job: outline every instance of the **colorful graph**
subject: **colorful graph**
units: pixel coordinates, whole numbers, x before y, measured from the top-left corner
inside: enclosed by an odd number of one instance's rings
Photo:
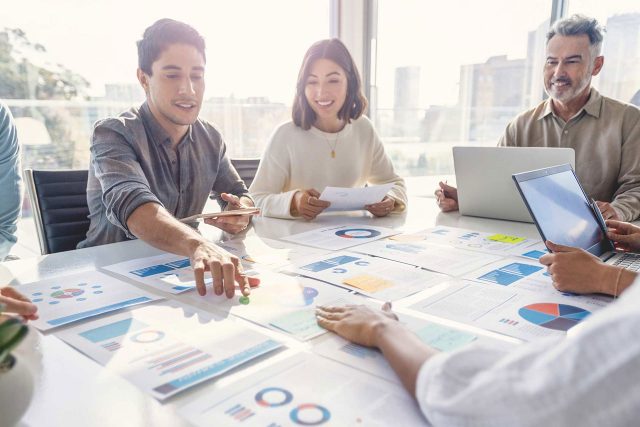
[[[86,282],[73,285],[77,287],[69,288],[64,288],[58,285],[52,286],[48,289],[52,291],[45,296],[45,292],[35,292],[31,294],[31,299],[33,303],[46,303],[50,305],[54,305],[58,304],[64,300],[72,300],[79,302],[86,301],[90,293],[97,294],[103,294],[102,285],[93,285],[88,288],[90,289],[79,289],[89,286]],[[48,297],[54,298],[49,300]]]
[[[311,403],[305,403],[299,405],[290,412],[290,420],[299,425],[312,426],[320,425],[330,420],[330,413],[328,409],[319,405]]]
[[[225,414],[231,417],[238,422],[242,422],[246,420],[255,415],[255,413],[250,409],[240,404],[236,404],[230,408],[225,411]]]
[[[345,264],[360,260],[360,258],[344,255],[346,256],[339,256],[320,261],[315,262],[301,267],[302,270],[317,272],[325,270]]]
[[[377,230],[362,228],[354,228],[352,229],[346,229],[337,231],[335,234],[340,237],[345,238],[371,238],[379,236],[381,233]]]
[[[524,319],[532,323],[546,328],[555,330],[566,331],[580,322],[592,313],[581,308],[569,305],[553,303],[537,303],[528,305],[519,309],[518,314]]]
[[[270,387],[260,390],[255,396],[255,400],[260,406],[267,407],[277,407],[286,405],[293,400],[293,394],[289,391],[283,388],[275,387]]]

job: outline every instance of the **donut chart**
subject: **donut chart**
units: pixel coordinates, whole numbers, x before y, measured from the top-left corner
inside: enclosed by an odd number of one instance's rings
[[[520,308],[518,312],[519,316],[531,323],[549,329],[562,331],[566,331],[579,323],[592,313],[582,308],[564,304],[552,303],[536,303]]]
[[[335,235],[342,238],[371,238],[379,236],[381,233],[376,230],[365,228],[353,228],[349,229],[345,229],[335,232]]]
[[[293,400],[293,396],[291,392],[283,388],[277,387],[267,387],[258,392],[255,396],[255,400],[258,405],[265,407],[277,407],[286,405]]]
[[[61,299],[73,298],[83,294],[84,292],[83,290],[75,288],[69,288],[67,289],[57,290],[50,294],[50,296],[54,298]]]
[[[328,409],[319,405],[311,403],[305,403],[297,406],[290,413],[290,418],[296,425],[313,426],[320,425],[328,421],[331,417]]]

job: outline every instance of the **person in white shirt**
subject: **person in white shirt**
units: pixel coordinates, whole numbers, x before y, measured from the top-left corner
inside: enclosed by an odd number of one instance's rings
[[[367,101],[361,91],[361,79],[355,64],[345,45],[337,39],[328,39],[317,42],[311,46],[304,57],[298,78],[292,113],[293,120],[278,127],[271,136],[249,191],[264,216],[283,218],[302,217],[310,221],[330,205],[319,199],[320,193],[326,186],[347,187],[362,187],[367,184],[373,185],[394,183],[393,187],[381,202],[366,206],[367,211],[378,217],[405,210],[407,202],[404,180],[395,173],[391,160],[385,152],[384,147],[370,120],[362,115],[367,106]]]
[[[623,292],[622,297],[569,331],[566,337],[546,338],[510,349],[494,348],[478,343],[450,353],[441,353],[427,346],[397,320],[387,302],[381,311],[362,306],[318,307],[316,312],[319,325],[359,344],[380,349],[407,389],[415,396],[428,424],[436,426],[603,426],[636,426],[640,417],[640,327],[640,280],[635,273],[610,275],[611,268],[582,250],[561,247],[566,250],[548,255],[543,262],[549,268],[557,287],[585,286],[574,280],[587,280],[594,291],[604,291],[616,296]],[[614,228],[609,235],[620,246],[636,250],[640,248],[640,227],[609,220],[607,225]]]

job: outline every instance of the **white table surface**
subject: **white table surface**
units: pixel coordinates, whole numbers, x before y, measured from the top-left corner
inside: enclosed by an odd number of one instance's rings
[[[20,425],[27,426],[180,426],[189,424],[177,415],[177,409],[212,389],[225,387],[229,383],[256,371],[265,364],[285,356],[287,352],[304,350],[305,344],[297,344],[293,339],[287,341],[293,348],[269,357],[265,357],[245,368],[239,368],[218,381],[211,381],[180,394],[163,404],[142,392],[132,384],[67,345],[50,333],[44,335],[31,327],[31,332],[16,352],[17,356],[31,368],[35,378],[35,393],[30,407]],[[353,223],[372,224],[409,231],[415,231],[438,225],[445,225],[483,231],[493,231],[538,239],[538,234],[533,224],[501,221],[461,216],[457,213],[440,213],[433,198],[416,198],[410,200],[408,213],[373,219],[368,213],[325,214],[312,222],[263,218],[254,218],[254,226],[248,233],[257,233],[260,237],[277,238],[325,226]],[[129,241],[120,243],[4,263],[0,265],[0,283],[16,285],[51,277],[86,271],[126,260],[154,255],[161,252],[140,241]],[[214,240],[224,237],[217,229],[202,224],[203,235]],[[170,299],[180,301],[182,296],[171,296]]]

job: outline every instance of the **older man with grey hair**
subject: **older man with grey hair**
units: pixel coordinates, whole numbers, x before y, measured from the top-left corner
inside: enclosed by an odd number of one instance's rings
[[[587,194],[596,201],[605,219],[636,220],[640,214],[640,108],[603,96],[591,86],[592,77],[598,75],[604,65],[604,58],[601,54],[604,30],[595,19],[580,15],[574,15],[568,18],[555,22],[547,35],[546,58],[544,69],[544,85],[549,98],[534,108],[519,115],[508,126],[498,145],[524,147],[567,147],[575,149],[576,161],[576,172]],[[457,189],[440,182],[440,187],[436,191],[439,206],[444,211],[457,210]]]

